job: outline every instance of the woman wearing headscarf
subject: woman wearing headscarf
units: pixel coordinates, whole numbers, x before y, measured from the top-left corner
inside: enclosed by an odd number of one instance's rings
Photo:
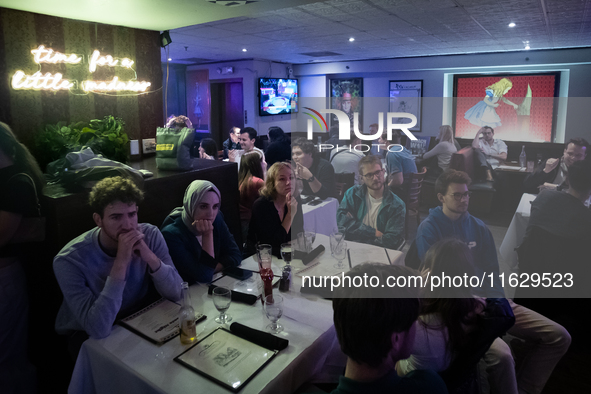
[[[241,253],[223,218],[223,214],[219,211],[221,196],[217,187],[210,182],[202,180],[196,180],[191,183],[184,194],[183,207],[175,208],[167,217],[162,226],[162,233],[168,246],[170,255],[181,277],[189,283],[206,283],[211,281],[214,274],[225,268],[238,266],[241,262]]]

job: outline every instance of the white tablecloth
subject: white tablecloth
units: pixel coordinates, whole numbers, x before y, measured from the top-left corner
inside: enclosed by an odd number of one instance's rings
[[[304,231],[314,231],[314,227],[317,234],[321,234],[328,235],[332,234],[337,227],[336,214],[339,205],[337,199],[333,198],[328,198],[318,205],[314,206],[307,204],[303,204],[302,209],[304,221]]]
[[[189,345],[182,345],[177,337],[160,346],[154,344],[120,326],[115,326],[110,336],[101,340],[91,339],[84,342],[77,360],[68,392],[73,394],[86,393],[228,393],[226,389],[173,361],[174,357],[182,353]],[[300,295],[301,278],[295,273],[304,267],[300,260],[293,260],[294,273],[291,290],[284,293],[284,313],[279,322],[285,327],[284,331],[278,335],[289,340],[289,346],[281,352],[243,388],[240,393],[291,393],[314,376],[325,372],[327,356],[331,355],[332,363],[339,364],[335,371],[342,371],[346,358],[340,353],[332,319],[332,307],[330,301],[311,296]],[[193,305],[196,311],[208,315],[207,320],[196,327],[200,338],[219,326],[213,321],[217,313],[205,285],[194,285],[190,288]],[[376,246],[347,242],[355,265],[362,262],[361,255],[373,261],[386,263],[403,264],[403,253],[393,250],[385,250]],[[264,330],[268,322],[260,303],[251,306],[233,302],[228,311],[235,321],[256,329]],[[342,272],[332,267],[336,262],[330,255],[329,237],[318,233],[314,246],[325,244],[326,251],[319,258],[320,264],[308,269],[310,275]],[[251,257],[243,261],[242,267],[256,270],[259,266]],[[275,271],[285,264],[274,257]]]
[[[499,250],[499,260],[501,264],[501,271],[509,272],[510,273],[518,271],[518,257],[515,249],[522,243],[529,220],[531,208],[531,203],[538,195],[524,193],[522,197],[515,213],[509,226]]]

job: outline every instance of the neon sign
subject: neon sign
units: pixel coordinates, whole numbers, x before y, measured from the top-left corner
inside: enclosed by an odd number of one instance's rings
[[[62,90],[69,90],[74,86],[76,81],[72,81],[65,79],[61,73],[44,73],[38,71],[31,75],[26,75],[24,71],[18,69],[12,77],[11,86],[16,89],[51,90],[55,91]],[[118,77],[114,77],[111,81],[98,81],[88,80],[82,81],[80,85],[84,91],[89,92],[93,91],[102,92],[132,91],[139,92],[144,92],[152,83],[145,81],[120,81]],[[64,54],[45,47],[44,45],[40,45],[35,49],[31,50],[34,62],[38,64],[46,63],[53,64],[62,63],[75,65],[83,62],[84,56],[73,54]],[[111,55],[101,56],[100,51],[96,50],[91,55],[87,57],[89,72],[94,73],[98,67],[104,66],[113,67],[119,66],[134,71],[132,67],[135,62],[128,58],[117,59],[112,57]]]
[[[102,91],[106,92],[113,91],[144,91],[152,84],[144,81],[119,81],[118,77],[114,77],[112,81],[93,81],[87,80],[82,83],[83,90],[88,91]]]
[[[49,73],[43,74],[39,71],[28,77],[23,71],[19,70],[12,76],[12,88],[17,89],[51,90],[68,90],[74,85],[68,79],[62,79],[62,74],[58,73],[54,74]]]
[[[73,54],[68,55],[56,52],[49,48],[45,48],[42,44],[36,49],[30,51],[33,53],[35,63],[50,63],[57,64],[55,63],[77,64],[83,59],[77,55]]]
[[[96,66],[108,66],[113,67],[118,65],[120,60],[119,59],[115,59],[110,55],[104,56],[100,56],[100,52],[97,50],[95,50],[92,55],[90,59],[89,66],[89,72],[96,72]],[[127,68],[131,68],[134,63],[133,61],[127,58],[121,59],[121,66]]]

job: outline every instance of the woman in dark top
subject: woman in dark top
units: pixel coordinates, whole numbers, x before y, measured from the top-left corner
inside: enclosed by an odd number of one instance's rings
[[[298,233],[303,231],[303,217],[298,198],[292,195],[292,188],[296,181],[291,165],[287,162],[277,162],[268,170],[265,185],[260,191],[261,196],[253,205],[248,234],[249,251],[254,251],[256,243],[272,245],[274,255],[280,256],[280,244],[292,241],[292,235],[296,238]]]
[[[27,324],[28,304],[24,271],[22,266],[26,244],[15,242],[15,236],[23,218],[38,216],[37,199],[42,192],[44,183],[43,176],[35,160],[25,146],[19,142],[6,124],[0,123],[0,318],[0,385],[3,392],[27,392],[34,389],[34,372],[27,359]]]
[[[189,283],[206,283],[211,281],[214,274],[225,268],[238,266],[241,262],[241,253],[219,210],[221,198],[219,191],[210,181],[197,180],[192,182],[186,190],[183,202],[183,207],[179,207],[172,211],[165,220],[162,226],[162,233],[169,249],[170,255],[181,277]]]
[[[199,153],[199,157],[202,158],[212,160],[218,160],[218,153],[217,146],[214,140],[210,138],[205,138],[200,142]]]
[[[241,156],[240,167],[238,177],[238,182],[240,197],[239,207],[240,209],[240,217],[242,230],[243,240],[247,240],[247,235],[253,204],[259,197],[259,191],[264,185],[264,163],[261,157],[255,152],[249,152]]]

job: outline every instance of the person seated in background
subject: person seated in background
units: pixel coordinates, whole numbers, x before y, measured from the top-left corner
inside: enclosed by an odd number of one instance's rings
[[[186,128],[190,128],[192,127],[192,123],[189,118],[183,115],[175,116],[176,115],[171,115],[167,120],[166,126],[164,127],[168,128],[181,129]]]
[[[337,221],[340,232],[346,234],[347,240],[376,245],[396,250],[404,241],[404,231],[406,210],[404,202],[387,188],[384,181],[384,170],[380,159],[376,156],[371,155],[363,158],[359,161],[358,170],[363,183],[350,188],[346,192],[337,211]]]
[[[8,125],[0,122],[0,350],[0,391],[8,393],[35,393],[35,369],[27,358],[27,343],[29,304],[24,266],[29,264],[32,269],[37,269],[37,263],[26,253],[35,245],[18,238],[19,231],[25,219],[39,217],[38,200],[42,197],[45,181],[39,166],[25,145],[20,143]]]
[[[475,295],[487,297],[504,298],[504,292],[499,277],[499,268],[494,240],[490,231],[484,222],[472,216],[468,211],[469,201],[471,192],[467,190],[471,180],[465,172],[449,169],[439,176],[435,184],[435,191],[442,206],[430,210],[429,215],[419,226],[415,240],[420,260],[425,261],[426,252],[436,242],[446,237],[457,237],[467,244],[472,254],[476,276],[492,275],[492,281],[475,291]],[[508,333],[532,345],[528,347],[528,355],[524,353],[519,375],[508,380],[509,373],[516,374],[514,360],[509,345],[500,339],[494,341],[484,358],[492,392],[517,392],[511,382],[516,381],[520,392],[540,393],[559,360],[567,351],[571,341],[570,334],[559,324],[535,312],[509,300],[516,320],[514,325]]]
[[[207,159],[212,160],[218,160],[218,154],[217,145],[213,139],[209,138],[205,138],[201,140],[199,148],[199,158]]]
[[[298,198],[293,193],[293,187],[296,180],[290,162],[280,162],[273,165],[268,171],[264,186],[260,191],[261,197],[254,202],[252,210],[247,239],[249,252],[254,252],[257,243],[272,245],[273,255],[280,256],[280,247],[282,243],[291,242],[292,234],[296,235],[303,230],[303,214]]]
[[[474,274],[472,255],[468,246],[462,240],[455,238],[447,238],[439,241],[429,248],[425,256],[425,262],[421,275],[430,280],[425,284],[421,301],[421,310],[417,326],[417,332],[410,358],[397,362],[396,369],[399,376],[404,376],[410,372],[419,369],[429,369],[439,372],[445,371],[455,375],[451,380],[464,380],[455,384],[460,386],[471,379],[477,364],[476,359],[469,365],[464,364],[448,370],[453,361],[463,362],[458,357],[466,357],[483,356],[492,342],[514,324],[514,317],[506,299],[493,299],[489,300],[474,298],[471,287],[440,286],[433,278],[441,278],[445,275],[452,277],[470,276]],[[502,379],[514,379],[514,374],[510,374]],[[516,388],[515,380],[510,387]],[[486,329],[482,330],[482,325],[486,325]]]
[[[221,195],[217,187],[207,180],[195,180],[186,189],[183,201],[183,206],[175,208],[167,217],[162,224],[162,234],[168,246],[172,260],[183,280],[189,283],[206,283],[211,281],[214,274],[225,268],[239,266],[242,260],[240,250],[228,228],[220,210]]]
[[[434,148],[424,154],[422,159],[427,160],[433,158],[437,158],[437,165],[429,166],[429,170],[431,174],[438,175],[449,168],[452,154],[457,152],[458,150],[455,145],[455,141],[452,128],[448,125],[440,126],[438,138],[437,139],[439,142]]]
[[[236,127],[232,127],[229,132],[229,138],[223,142],[223,159],[228,159],[228,152],[231,150],[237,150],[241,149],[240,142],[239,143],[240,137],[240,128]]]
[[[566,180],[569,185],[568,191],[548,190],[543,190],[531,204],[531,213],[525,237],[529,236],[532,226],[537,226],[554,235],[584,241],[591,241],[591,209],[585,206],[591,195],[591,163],[580,160],[569,166]]]
[[[281,128],[276,126],[269,127],[268,135],[270,140],[270,143],[265,152],[266,160],[268,168],[274,164],[274,163],[278,162],[289,161],[291,158],[291,146],[290,139],[286,137],[285,133]]]
[[[264,152],[260,149],[255,146],[257,135],[257,131],[251,127],[247,127],[242,129],[240,133],[240,143],[241,149],[230,150],[228,154],[230,162],[237,162],[239,171],[240,159],[243,154],[248,153],[253,151],[258,153],[261,157],[264,163],[266,162]]]
[[[562,185],[566,180],[569,168],[574,163],[585,159],[589,144],[584,138],[574,138],[567,142],[565,146],[564,153],[561,158],[549,158],[541,162],[537,169],[526,178],[524,182],[524,191],[527,193],[537,194],[541,189],[557,189],[560,185],[563,189],[567,184]]]
[[[377,144],[371,144],[374,145],[379,145],[379,150],[377,146],[372,146],[371,152],[385,162],[388,152],[388,146],[392,144],[388,141],[387,132],[383,132],[377,141]],[[378,124],[374,124],[370,125],[370,134],[375,134],[378,128]]]
[[[476,168],[480,171],[479,178],[484,178],[488,181],[495,181],[494,170],[500,166],[507,158],[507,146],[502,140],[494,138],[494,128],[487,126],[483,126],[476,134],[472,143],[472,147],[475,149],[474,162]]]
[[[334,325],[342,352],[348,356],[344,376],[340,377],[338,386],[331,394],[393,393],[432,394],[448,392],[443,381],[435,372],[428,370],[415,370],[402,377],[398,376],[395,370],[395,364],[399,360],[408,358],[415,342],[416,322],[420,310],[419,291],[417,287],[393,287],[386,289],[359,287],[339,287],[332,301]],[[345,276],[350,277],[352,283],[354,278],[377,277],[382,284],[392,277],[410,280],[419,274],[416,270],[404,266],[364,263],[353,268]]]
[[[352,132],[349,144],[342,146],[338,146],[331,150],[330,155],[330,163],[333,167],[335,174],[348,173],[357,173],[359,165],[359,161],[366,156],[363,152],[357,150],[354,148],[362,143],[361,139]],[[359,177],[355,177],[355,185],[361,184]]]
[[[398,130],[392,130],[392,144],[397,144],[401,146],[394,146],[388,151],[386,158],[386,165],[388,176],[388,185],[393,192],[403,200],[406,198],[406,190],[410,174],[417,173],[417,168],[414,157],[412,155],[406,148],[400,145],[401,142],[401,132]]]
[[[77,355],[83,340],[88,337],[103,338],[108,336],[117,317],[123,317],[136,311],[149,294],[152,283],[160,295],[172,301],[181,300],[181,279],[169,255],[165,241],[157,227],[146,223],[138,224],[138,205],[143,199],[143,194],[131,180],[120,177],[111,177],[99,181],[90,192],[89,200],[96,226],[68,243],[54,258],[53,269],[64,298],[56,319],[55,327],[58,334],[70,335],[69,346],[72,354]]]
[[[296,165],[295,173],[297,178],[303,180],[303,189],[301,194],[318,196],[320,199],[324,199],[336,196],[334,169],[330,163],[318,156],[313,143],[303,138],[299,138],[292,142],[292,158]]]
[[[244,242],[247,238],[249,224],[251,217],[253,204],[259,197],[259,191],[264,185],[264,175],[263,162],[258,154],[252,152],[246,154],[241,157],[241,163],[238,178],[238,183],[240,195],[240,200],[239,204],[241,225],[243,238]]]

